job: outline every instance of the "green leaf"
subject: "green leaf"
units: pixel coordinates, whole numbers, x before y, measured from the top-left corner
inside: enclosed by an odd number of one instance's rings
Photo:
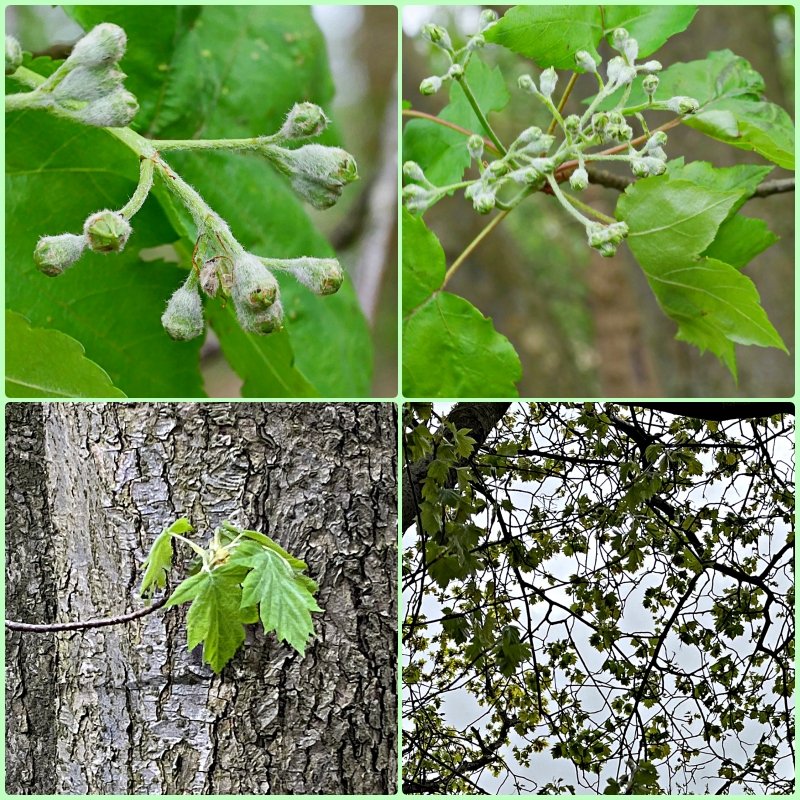
[[[261,548],[260,552],[245,561],[252,567],[243,583],[242,608],[258,605],[261,622],[266,632],[274,630],[278,639],[287,642],[303,656],[307,642],[313,631],[313,623],[310,612],[321,611],[309,589],[309,584],[295,573],[291,565],[277,550],[270,548]]]
[[[603,35],[600,6],[515,6],[506,12],[499,22],[484,33],[486,40],[503,46],[514,52],[531,59],[542,68],[553,66],[559,69],[573,69],[575,65],[574,53],[582,48],[599,60],[596,47]]]
[[[203,642],[203,659],[218,674],[236,652],[244,640],[245,634],[241,619],[242,588],[240,584],[245,570],[237,565],[222,565],[210,571],[204,569],[183,581],[175,590],[165,606],[170,607],[192,600],[187,618],[188,647],[190,651],[199,644]]]
[[[727,220],[720,226],[716,238],[706,250],[704,255],[729,264],[740,270],[747,264],[757,255],[765,250],[777,241],[779,237],[771,231],[763,220],[750,218],[738,215]]]
[[[403,159],[415,161],[422,166],[429,180],[435,184],[444,186],[460,181],[471,160],[466,147],[467,136],[463,134],[430,121],[415,119],[406,124],[403,135]],[[484,114],[503,110],[510,99],[505,80],[499,67],[490,67],[478,59],[471,59],[465,73],[468,84]],[[486,135],[461,86],[457,81],[452,81],[450,88],[450,103],[438,114],[439,118],[455,124],[471,132]]]
[[[739,57],[729,50],[710,52],[706,59],[674,64],[659,74],[660,81],[656,97],[666,99],[676,95],[692,96],[700,102],[700,109],[697,113],[683,118],[684,123],[710,137],[740,149],[756,152],[773,163],[790,170],[794,170],[794,126],[790,116],[782,107],[762,99],[766,88],[763,79],[744,58]],[[636,79],[630,100],[631,105],[646,102],[646,96],[641,87],[641,79]]]
[[[244,537],[253,541],[264,547],[272,550],[282,556],[290,565],[294,570],[303,571],[307,569],[307,563],[291,555],[277,543],[269,537],[262,533],[256,531],[241,529],[237,528],[227,521],[223,521],[222,528],[232,534],[234,538],[240,536]]]
[[[517,628],[513,626],[508,626],[504,629],[501,642],[497,652],[497,661],[501,674],[507,677],[511,677],[514,673],[519,665],[531,656],[531,651],[529,645],[525,644],[520,641],[519,632]]]
[[[628,188],[618,202],[617,216],[629,224],[628,244],[644,272],[662,309],[678,323],[678,338],[696,345],[701,351],[712,350],[736,377],[734,343],[776,347],[785,350],[785,346],[764,312],[755,286],[733,266],[701,255],[713,242],[720,226],[743,195],[742,190],[732,189],[718,191],[668,175],[640,181]]]
[[[140,595],[152,598],[156,590],[165,588],[167,574],[172,566],[173,549],[172,544],[172,535],[185,533],[194,530],[186,518],[180,518],[169,527],[163,530],[156,538],[144,563],[145,573],[142,580]]]
[[[615,28],[624,27],[635,40],[639,43],[639,58],[646,57],[657,51],[671,36],[685,31],[697,12],[697,6],[676,6],[664,5],[642,6],[602,6],[605,33],[610,34]]]
[[[407,396],[433,397],[472,396],[518,396],[515,384],[521,377],[521,366],[517,355],[509,341],[495,330],[490,320],[463,298],[432,288],[437,284],[441,286],[445,271],[444,254],[438,241],[422,222],[403,211],[403,283],[404,305],[403,354],[403,389]]]
[[[32,326],[56,329],[80,341],[88,358],[104,369],[119,390],[132,397],[197,397],[204,396],[198,362],[201,341],[174,343],[165,333],[159,320],[167,300],[186,274],[172,265],[158,261],[142,262],[139,251],[173,242],[176,236],[156,201],[149,199],[133,221],[134,232],[123,253],[106,255],[89,253],[64,274],[54,278],[41,274],[33,262],[33,251],[39,236],[81,231],[86,216],[101,208],[120,208],[132,194],[138,178],[138,158],[105,131],[58,120],[44,113],[24,112],[7,115],[6,146],[6,306],[29,319]],[[9,335],[6,344],[15,349],[19,344]]]
[[[107,374],[96,364],[84,356],[84,347],[73,338],[58,331],[33,328],[22,315],[6,310],[6,393],[8,397],[24,398],[125,397],[123,393],[112,384]]]

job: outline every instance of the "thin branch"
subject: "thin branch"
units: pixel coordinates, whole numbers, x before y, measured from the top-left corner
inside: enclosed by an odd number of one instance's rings
[[[443,289],[455,273],[463,263],[477,247],[485,237],[489,235],[494,228],[510,213],[511,209],[508,209],[501,212],[470,242],[449,268],[446,273],[442,286]]]
[[[130,613],[95,620],[42,624],[24,623],[6,619],[5,626],[8,630],[12,630],[31,633],[44,633],[60,631],[90,629],[110,626],[127,623],[144,617],[164,606],[170,597],[166,594],[149,606]]]
[[[403,117],[416,118],[422,119],[448,128],[468,137],[474,135],[473,131],[464,128],[448,121],[427,113],[411,109],[405,109],[401,112]],[[500,153],[496,145],[488,138],[484,138],[485,149],[489,149],[499,155]]]

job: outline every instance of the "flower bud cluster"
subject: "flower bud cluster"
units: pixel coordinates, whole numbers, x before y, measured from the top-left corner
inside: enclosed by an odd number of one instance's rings
[[[591,222],[586,226],[587,238],[589,246],[596,250],[604,257],[612,257],[616,252],[619,245],[628,234],[628,225],[624,222],[618,222],[607,225],[597,222]]]
[[[430,22],[422,27],[422,37],[444,52],[448,60],[449,67],[441,74],[427,77],[420,83],[419,92],[426,96],[436,94],[450,80],[461,80],[472,55],[485,46],[486,41],[483,34],[496,23],[498,18],[496,12],[489,10],[483,10],[479,19],[479,32],[467,38],[465,45],[459,49],[455,48],[449,33],[445,27]]]

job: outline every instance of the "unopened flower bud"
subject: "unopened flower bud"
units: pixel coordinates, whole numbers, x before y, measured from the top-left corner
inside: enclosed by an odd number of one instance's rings
[[[53,90],[53,96],[60,102],[71,100],[92,101],[119,91],[125,78],[125,74],[113,67],[102,66],[98,67],[78,67],[68,74]]]
[[[609,60],[607,67],[607,75],[609,82],[614,84],[623,85],[631,83],[636,76],[636,69],[626,63],[622,57],[617,56]]]
[[[610,257],[614,255],[618,246],[628,233],[628,227],[626,223],[620,222],[607,225],[597,222],[593,222],[586,226],[588,243],[593,248],[598,250],[603,257]]]
[[[264,310],[274,303],[278,295],[278,283],[268,268],[255,256],[249,253],[245,253],[234,261],[233,268],[233,282],[231,290],[231,296],[237,311],[243,307],[255,311]]]
[[[12,36],[6,34],[5,41],[5,75],[12,75],[21,66],[23,58],[21,46],[17,40]]]
[[[648,97],[652,98],[658,88],[659,82],[659,77],[654,74],[648,74],[643,78],[642,83],[643,89],[648,96]]]
[[[457,63],[453,63],[449,69],[447,74],[449,78],[457,80],[461,78],[463,75],[464,70],[462,65]]]
[[[66,63],[73,69],[79,66],[91,67],[114,64],[120,60],[124,54],[126,45],[126,34],[122,28],[112,23],[102,23],[95,27],[76,43]]]
[[[435,94],[441,89],[442,83],[442,79],[438,76],[431,76],[424,79],[420,84],[419,90],[421,94],[426,96]]]
[[[283,326],[284,314],[282,305],[280,300],[276,300],[269,308],[260,311],[256,311],[245,307],[236,307],[237,318],[243,330],[253,333],[264,335],[281,330]]]
[[[668,139],[666,132],[662,131],[655,131],[649,138],[645,144],[644,149],[646,151],[652,150],[658,147],[666,146]]]
[[[215,297],[220,287],[220,280],[219,267],[216,259],[208,259],[199,270],[199,283],[200,287],[205,294],[210,297]]]
[[[628,38],[622,46],[621,51],[627,60],[629,64],[633,64],[638,56],[639,46],[637,40],[633,38]]]
[[[468,39],[466,46],[467,50],[473,52],[485,46],[485,40],[484,36],[480,34],[476,34]]]
[[[577,67],[587,73],[597,73],[597,63],[589,52],[585,50],[580,50],[575,53]]]
[[[204,327],[202,304],[201,298],[197,289],[183,285],[177,289],[170,299],[166,309],[161,318],[162,325],[171,338],[178,340],[190,340],[202,334]]]
[[[552,66],[541,72],[539,85],[541,94],[546,97],[550,98],[556,86],[558,78],[556,71]]]
[[[496,23],[498,16],[497,12],[491,9],[485,9],[480,13],[479,20],[479,30],[482,32]]]
[[[588,174],[585,168],[579,167],[573,171],[569,179],[570,185],[575,191],[582,191],[588,186],[589,180]]]
[[[518,84],[519,88],[532,94],[540,94],[532,77],[527,74],[523,74],[518,79]]]
[[[666,107],[671,111],[678,114],[694,114],[699,108],[699,102],[694,98],[683,96],[677,96],[670,99],[666,102]]]
[[[295,104],[289,112],[286,119],[278,133],[279,138],[285,140],[292,140],[303,139],[317,136],[323,132],[330,122],[320,106],[309,102]]]
[[[580,118],[577,114],[572,114],[567,116],[564,120],[564,125],[566,130],[572,134],[574,134],[578,132],[580,128]]]
[[[446,29],[434,23],[428,23],[422,27],[422,36],[432,43],[444,50],[452,51],[452,42]]]
[[[356,162],[350,154],[339,148],[312,144],[291,150],[272,145],[263,146],[262,152],[280,171],[290,177],[293,189],[305,200],[318,209],[325,209],[334,205],[341,195],[344,186],[358,179]]]
[[[411,161],[406,161],[402,166],[403,175],[410,180],[417,181],[421,183],[427,182],[423,169],[417,162]]]
[[[498,177],[507,174],[509,170],[509,165],[503,160],[499,159],[490,163],[486,171],[491,175]]]
[[[338,291],[342,284],[344,275],[338,260],[334,259],[324,259],[308,257],[302,257],[276,263],[274,268],[288,271],[302,284],[311,290],[315,294],[324,296],[332,294]]]
[[[612,45],[618,52],[629,38],[629,34],[627,30],[623,28],[617,28],[612,33]]]
[[[139,109],[138,103],[134,95],[121,88],[111,94],[100,97],[73,114],[74,117],[85,124],[100,127],[125,127],[132,121]]]
[[[437,196],[434,192],[416,184],[409,184],[402,189],[403,206],[412,214],[422,214],[432,205],[436,202]]]
[[[56,276],[61,274],[80,258],[86,246],[85,236],[68,233],[56,236],[43,236],[38,241],[34,253],[34,260],[39,270],[49,276]]]
[[[112,252],[121,252],[124,248],[132,231],[130,222],[118,212],[109,210],[102,210],[89,216],[84,223],[84,233],[87,245],[92,251],[105,253]]]
[[[485,143],[483,139],[480,135],[474,134],[467,139],[467,148],[471,158],[474,160],[479,161],[483,155]]]
[[[662,65],[659,61],[655,60],[651,60],[639,66],[639,70],[649,73],[658,72],[662,70]]]
[[[485,181],[481,180],[470,185],[465,192],[465,197],[472,200],[474,209],[481,214],[487,214],[495,207],[496,199],[494,191]]]

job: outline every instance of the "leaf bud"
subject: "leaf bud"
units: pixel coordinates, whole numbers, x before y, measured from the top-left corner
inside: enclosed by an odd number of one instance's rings
[[[126,45],[126,34],[122,28],[112,23],[103,23],[96,26],[77,42],[65,64],[71,69],[81,66],[86,67],[107,66],[118,62],[124,54]]]
[[[452,79],[458,80],[463,76],[464,70],[462,64],[455,63],[451,65],[448,71],[447,76]]]
[[[417,162],[411,161],[406,161],[402,166],[403,175],[410,180],[417,181],[423,183],[427,182],[423,169]]]
[[[12,36],[6,34],[5,41],[5,75],[12,75],[21,66],[23,58],[21,46],[17,40]]]
[[[256,311],[264,310],[274,303],[278,295],[278,284],[274,276],[259,258],[250,253],[245,253],[235,259],[233,266],[233,283],[231,289],[231,296],[237,311],[243,307]]]
[[[485,9],[480,13],[479,20],[479,30],[482,32],[489,28],[497,22],[498,16],[497,12],[491,9]]]
[[[197,289],[188,287],[184,284],[176,290],[168,302],[167,307],[161,318],[162,325],[171,338],[182,341],[192,339],[202,334],[204,327],[202,300]]]
[[[309,102],[295,103],[289,112],[281,128],[278,132],[278,137],[283,140],[298,140],[317,136],[323,132],[329,124],[329,120],[320,106]]]
[[[588,186],[589,180],[587,170],[583,167],[579,167],[573,171],[569,179],[570,185],[575,191],[583,191]]]
[[[324,259],[309,257],[302,257],[276,263],[274,268],[287,270],[302,284],[318,295],[324,296],[336,293],[342,285],[344,276],[339,261],[335,259]]]
[[[86,246],[85,236],[68,233],[56,236],[43,236],[38,241],[34,253],[34,260],[38,269],[46,275],[53,277],[61,274],[80,258]]]
[[[553,67],[549,67],[540,74],[540,91],[543,96],[550,98],[556,86],[558,78],[556,71]]]
[[[293,189],[305,200],[318,209],[326,209],[335,204],[340,197],[344,186],[358,179],[357,166],[352,156],[343,149],[316,144],[310,144],[293,150],[271,145],[265,146],[262,151],[279,170],[290,177]]]
[[[121,252],[124,248],[132,231],[130,222],[118,212],[107,210],[102,210],[89,216],[84,223],[84,233],[87,245],[92,251],[104,253],[115,252]]]
[[[422,36],[433,44],[447,51],[452,51],[452,44],[449,34],[445,28],[434,23],[428,23],[422,27]]]
[[[597,63],[589,52],[585,50],[580,50],[575,53],[575,58],[578,68],[587,73],[597,73]]]
[[[519,88],[532,94],[540,94],[533,79],[529,74],[523,74],[518,79],[518,84]]]
[[[699,102],[694,98],[683,96],[677,96],[666,101],[666,107],[671,111],[678,114],[694,114],[699,108]]]
[[[132,121],[139,109],[138,102],[133,94],[121,88],[111,94],[100,97],[71,115],[85,124],[100,127],[125,127]]]
[[[643,89],[650,99],[652,98],[658,88],[659,82],[659,77],[654,74],[648,74],[643,78],[642,83]]]
[[[420,84],[419,90],[421,94],[426,96],[435,94],[441,89],[442,83],[442,79],[438,76],[431,76],[424,79]]]
[[[479,161],[483,155],[485,143],[483,139],[480,135],[474,134],[467,139],[467,148],[471,158],[474,160]]]
[[[270,307],[263,310],[256,311],[247,307],[236,307],[237,318],[244,331],[264,335],[279,331],[283,328],[284,313],[281,302],[278,298]]]

